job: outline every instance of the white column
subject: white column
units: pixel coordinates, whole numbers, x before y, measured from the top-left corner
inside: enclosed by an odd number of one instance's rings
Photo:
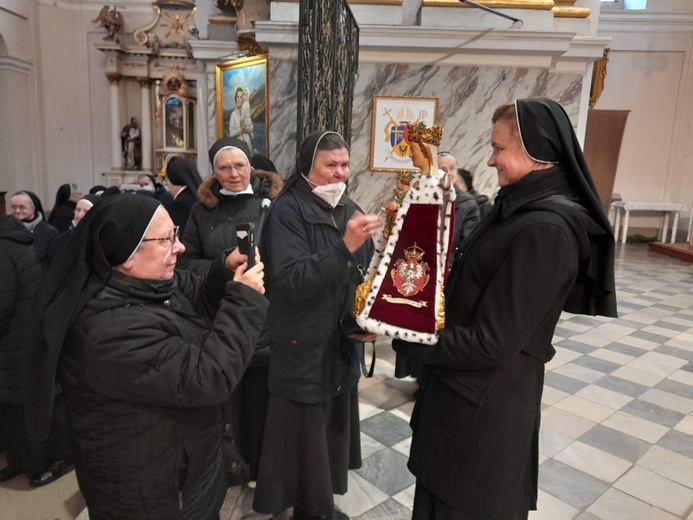
[[[152,116],[150,90],[150,78],[138,78],[141,88],[141,139],[142,159],[141,166],[143,171],[152,171]]]
[[[112,170],[123,170],[123,160],[120,133],[121,129],[120,124],[119,89],[119,83],[122,77],[120,74],[110,73],[106,73],[110,86],[110,102],[111,124],[111,136]]]

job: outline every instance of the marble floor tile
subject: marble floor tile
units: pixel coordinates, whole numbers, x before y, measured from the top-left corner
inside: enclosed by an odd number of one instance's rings
[[[657,351],[651,351],[638,358],[641,360],[658,364],[669,368],[678,369],[685,365],[691,359],[682,359],[678,357],[664,354]],[[636,362],[634,360],[631,364]],[[668,372],[667,375],[672,372]]]
[[[570,396],[572,394],[561,391],[550,386],[546,385],[543,390],[542,397],[542,403],[548,405],[553,405],[562,400]]]
[[[602,422],[602,425],[635,437],[651,444],[658,442],[671,428],[621,411],[619,411]]]
[[[606,338],[600,335],[596,334],[592,332],[588,332],[573,336],[569,339],[572,341],[581,343],[591,347],[596,347],[598,348],[604,346],[610,342],[614,341],[614,338]]]
[[[645,327],[640,330],[640,336],[636,331],[632,335],[636,337],[643,337],[642,333],[652,334],[660,338],[666,338],[663,342],[664,342],[671,338],[678,336],[683,329],[687,328],[676,327],[676,324],[668,323],[660,320],[655,324]],[[654,339],[645,337],[644,339],[648,339],[652,341],[658,341]],[[669,325],[667,327],[662,325]]]
[[[356,520],[410,520],[412,515],[411,509],[403,505],[392,497],[360,516],[356,517]]]
[[[553,407],[542,412],[542,425],[572,438],[577,439],[593,427],[596,423],[575,415],[566,411]]]
[[[672,410],[684,414],[690,414],[693,410],[693,400],[689,399],[653,388],[652,388],[639,397],[640,400],[659,405],[664,408]]]
[[[689,361],[693,356],[693,344],[688,346],[688,348],[681,348],[670,345],[665,344],[658,347],[651,352],[653,352],[681,359],[685,361]]]
[[[576,359],[572,362],[573,364],[601,372],[605,374],[609,374],[623,365],[618,363],[602,359],[595,355],[598,351],[594,351],[589,354]]]
[[[631,335],[623,337],[618,342],[645,350],[652,350],[663,343],[660,342],[649,341],[645,339],[634,337]]]
[[[637,416],[650,421],[672,428],[681,421],[685,415],[639,399],[635,399],[621,409],[622,412]]]
[[[537,511],[531,511],[529,515],[529,520],[573,520],[580,512],[580,510],[547,493],[539,489],[537,504]]]
[[[693,436],[677,430],[671,430],[661,438],[657,445],[687,457],[693,461]]]
[[[689,415],[683,418],[674,428],[675,430],[689,435],[693,435],[693,415]]]
[[[626,355],[630,357],[629,361],[638,357],[644,354],[647,350],[622,343],[614,342],[602,348],[599,352],[610,351],[620,353]]]
[[[577,365],[572,362],[559,367],[552,372],[563,375],[591,384],[602,378],[605,374],[599,371]]]
[[[413,392],[411,388],[412,383],[408,382],[399,382],[396,380],[388,380],[386,381],[369,387],[359,392],[360,399],[364,400],[382,409],[387,410],[394,408],[410,400]]]
[[[582,354],[586,354],[596,349],[597,347],[569,338],[564,340],[557,344],[562,347]]]
[[[336,506],[350,517],[357,517],[376,507],[379,504],[389,499],[388,495],[369,482],[354,471],[350,471],[348,477],[348,492],[344,495],[335,495],[335,502]]]
[[[587,508],[587,512],[602,520],[678,520],[677,517],[626,493],[622,492],[617,489],[611,488]]]
[[[555,345],[556,353],[555,357],[567,361],[572,361],[577,358],[581,357],[583,354],[579,352],[562,347],[559,343]]]
[[[412,437],[409,437],[391,446],[392,449],[408,458],[411,449]]]
[[[616,368],[624,365],[634,360],[636,357],[615,351],[611,349],[607,348],[601,348],[592,352],[585,357],[591,357],[607,361],[611,363],[616,365]],[[609,346],[613,345],[612,342]]]
[[[560,374],[555,370],[552,371],[545,374],[545,386],[551,387],[569,394],[575,393],[588,386],[588,383],[569,376]]]
[[[693,490],[693,461],[688,457],[676,453],[659,446],[652,446],[648,451],[637,463],[637,465],[677,482]]]
[[[579,441],[573,443],[557,454],[553,459],[579,471],[605,482],[612,484],[627,471],[631,468],[632,463],[610,454],[604,451]]]
[[[614,371],[611,375],[637,383],[648,387],[652,387],[661,381],[665,376],[652,373],[647,371],[647,367],[640,365],[640,369],[633,367],[629,364]]]
[[[617,411],[607,406],[589,401],[575,395],[556,403],[555,408],[566,411],[598,424]]]
[[[415,484],[409,487],[394,495],[393,498],[399,502],[403,505],[408,508],[413,508],[415,489]]]
[[[415,480],[414,476],[410,473],[407,467],[408,458],[399,453],[389,448],[378,452],[363,461],[363,466],[355,472],[382,491],[391,496],[414,484]]]
[[[677,370],[668,377],[670,380],[686,384],[693,386],[693,372],[686,370]]]
[[[389,412],[385,411],[369,418],[365,420],[361,421],[361,431],[382,444],[389,447],[411,436],[411,429],[409,423]]]
[[[577,440],[598,449],[599,449],[631,463],[636,463],[651,448],[652,444],[630,435],[603,425],[597,425]]]
[[[584,473],[558,461],[552,459],[540,466],[539,483],[539,488],[545,492],[578,509],[586,509],[605,492],[610,488],[609,484]]]
[[[582,398],[597,404],[603,405],[615,410],[618,410],[627,404],[632,401],[633,397],[601,387],[594,385],[589,385],[575,394],[575,396]]]
[[[630,380],[615,376],[612,374],[604,377],[596,382],[595,381],[595,386],[607,389],[633,397],[638,397],[650,388],[649,386],[635,382]]]
[[[539,438],[539,453],[549,458],[553,457],[575,441],[575,439],[569,436],[551,429],[544,425],[542,425]]]
[[[386,446],[371,437],[362,431],[360,435],[361,443],[361,453],[362,459],[366,458],[373,454],[386,448]]]
[[[693,490],[658,474],[636,465],[631,468],[627,473],[614,484],[615,488],[674,515],[681,517],[688,513],[693,506]]]

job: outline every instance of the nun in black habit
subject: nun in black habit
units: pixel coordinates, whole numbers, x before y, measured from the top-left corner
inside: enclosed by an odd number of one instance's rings
[[[550,99],[524,99],[498,108],[493,118],[492,154],[487,164],[497,169],[500,188],[493,209],[459,249],[446,285],[446,324],[435,345],[426,346],[393,340],[394,349],[424,362],[423,380],[411,421],[413,435],[409,467],[417,479],[413,519],[484,520],[526,520],[529,511],[536,509],[540,412],[545,363],[555,356],[551,340],[561,311],[616,317],[613,258],[614,237],[569,119],[560,105]]]
[[[176,258],[184,249],[171,218],[156,199],[129,194],[109,196],[89,211],[55,256],[38,295],[36,314],[42,318],[39,340],[27,355],[25,399],[27,427],[33,444],[42,445],[48,438],[56,375],[63,389],[77,478],[92,520],[125,519],[217,518],[226,490],[220,445],[222,429],[221,403],[228,400],[249,362],[267,312],[261,262],[246,272],[242,254],[234,253],[213,263],[206,279],[185,271],[174,271]]]
[[[260,513],[279,514],[293,506],[293,519],[347,517],[335,510],[333,494],[344,494],[347,490],[348,469],[361,467],[357,381],[360,375],[360,340],[348,338],[340,327],[348,292],[356,288],[349,284],[356,266],[367,266],[373,253],[372,235],[382,224],[376,215],[364,215],[345,193],[349,172],[349,152],[347,142],[336,132],[317,131],[307,137],[300,152],[299,169],[286,183],[282,192],[270,208],[261,243],[261,255],[267,262],[267,283],[271,313],[268,321],[270,332],[269,406],[253,508]]]
[[[169,161],[166,167],[166,175],[165,179],[169,186],[169,192],[173,196],[173,200],[164,205],[175,225],[180,226],[180,233],[182,237],[193,205],[197,202],[197,191],[202,181],[196,166],[191,162],[181,157],[173,156]]]

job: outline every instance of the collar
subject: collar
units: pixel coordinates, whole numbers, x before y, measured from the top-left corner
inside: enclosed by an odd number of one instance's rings
[[[546,169],[532,171],[516,182],[501,188],[498,193],[494,204],[501,204],[501,212],[504,219],[509,217],[519,209],[527,204],[540,200],[552,195],[566,195],[572,199],[572,191],[566,174],[560,166],[556,166]]]

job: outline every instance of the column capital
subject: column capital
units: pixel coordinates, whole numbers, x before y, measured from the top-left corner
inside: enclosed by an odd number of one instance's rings
[[[148,88],[151,86],[152,80],[151,78],[147,77],[138,77],[136,78],[141,88]]]
[[[110,85],[118,85],[121,79],[122,79],[122,75],[118,73],[106,73],[106,76],[108,80]]]

